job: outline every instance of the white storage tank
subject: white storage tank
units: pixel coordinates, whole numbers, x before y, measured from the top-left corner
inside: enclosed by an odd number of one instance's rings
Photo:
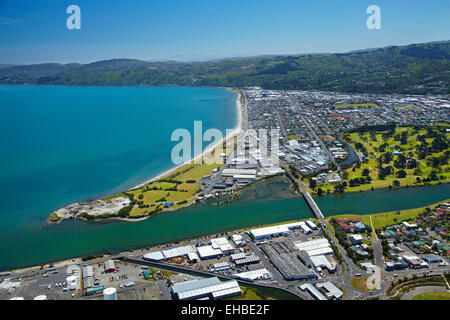
[[[109,287],[111,288],[107,288],[103,291],[104,299],[105,300],[117,300],[117,290],[115,288]]]

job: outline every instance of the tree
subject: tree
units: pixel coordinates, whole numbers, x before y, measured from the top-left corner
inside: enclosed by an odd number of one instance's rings
[[[129,206],[124,207],[119,210],[118,212],[118,216],[123,217],[124,217],[128,216],[132,209],[133,209],[133,205],[129,205]]]
[[[313,191],[317,185],[316,181],[314,179],[310,178],[309,181],[309,186]]]
[[[438,177],[436,171],[432,171],[428,177],[431,181],[436,181],[440,179]]]
[[[403,170],[399,170],[396,175],[398,179],[399,178],[405,178],[406,176],[406,171]]]
[[[317,191],[318,196],[322,196],[323,192],[323,190],[319,187]]]
[[[393,186],[395,187],[399,187],[400,185],[400,181],[396,180],[393,181]]]
[[[369,176],[370,171],[368,170],[370,169],[367,168],[363,169],[362,174],[362,176]]]

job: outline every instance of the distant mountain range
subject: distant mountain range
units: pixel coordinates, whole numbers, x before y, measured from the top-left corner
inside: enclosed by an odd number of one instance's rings
[[[260,86],[267,89],[291,89],[345,92],[431,94],[448,94],[450,81],[450,41],[430,43],[362,50],[345,53],[325,54],[277,55],[226,59],[201,62],[178,62],[174,61],[152,62],[130,59],[116,59],[96,62],[88,64],[63,64],[51,63],[31,65],[0,65],[0,84],[10,84],[104,86],[144,85],[155,86],[161,85],[241,87],[248,86]]]

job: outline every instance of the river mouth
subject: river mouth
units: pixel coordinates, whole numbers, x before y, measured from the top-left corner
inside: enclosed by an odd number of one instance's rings
[[[162,214],[141,222],[133,223],[120,222],[90,223],[78,220],[70,220],[25,234],[16,234],[1,242],[0,271],[41,264],[98,253],[117,253],[132,249],[143,248],[215,234],[219,234],[238,229],[297,220],[314,217],[303,198],[296,196],[289,188],[289,181],[283,176],[270,181],[272,189],[276,186],[281,190],[273,190],[271,198],[267,198],[267,182],[257,183],[251,188],[242,192],[253,199],[250,202],[243,198],[221,205],[204,204]],[[316,197],[316,202],[325,216],[344,214],[369,214],[422,207],[450,198],[450,183],[430,186],[402,188],[397,190],[379,189],[373,191]]]

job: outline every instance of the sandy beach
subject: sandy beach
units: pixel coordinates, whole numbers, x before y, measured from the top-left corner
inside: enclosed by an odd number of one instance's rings
[[[181,167],[205,156],[211,153],[216,148],[241,132],[243,124],[243,117],[241,109],[242,108],[240,100],[241,98],[241,94],[238,90],[237,94],[236,107],[238,118],[235,128],[224,138],[203,150],[202,153],[187,161],[149,179],[127,190],[128,191],[136,189],[168,176]],[[48,221],[52,223],[59,223],[63,220],[73,216],[74,206],[84,206],[83,202],[79,203],[73,203],[69,205],[73,208],[68,208],[66,206],[55,211],[51,214],[56,214],[61,219],[55,222]],[[136,222],[146,220],[149,216],[133,219],[129,218],[113,217],[108,217],[107,219],[103,219],[100,221],[121,220],[119,221]],[[99,212],[102,213],[107,213],[113,203],[107,208],[101,207],[100,210],[109,209],[105,212]],[[119,205],[121,208],[124,200],[119,200]],[[88,220],[82,217],[77,217],[82,219],[87,221]],[[227,88],[225,89],[232,91],[231,89]],[[172,210],[163,210],[167,212]],[[106,201],[112,201],[111,199]],[[87,211],[83,209],[82,211]]]
[[[127,190],[132,190],[138,188],[167,176],[174,172],[181,167],[204,156],[209,153],[215,148],[219,145],[227,141],[232,137],[238,134],[242,129],[242,116],[240,99],[241,97],[241,93],[237,91],[236,109],[237,107],[238,120],[236,126],[231,133],[226,136],[225,138],[206,149],[202,153],[187,161],[151,178],[142,183],[139,184]],[[231,89],[227,88],[225,89],[232,91]]]

